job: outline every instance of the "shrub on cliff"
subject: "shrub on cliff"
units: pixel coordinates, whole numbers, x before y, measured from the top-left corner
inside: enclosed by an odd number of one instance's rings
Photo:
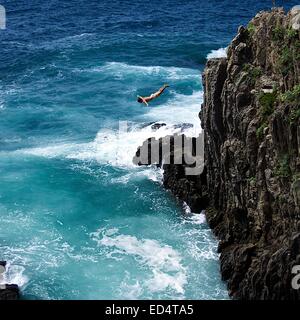
[[[285,33],[285,29],[281,26],[277,25],[279,26],[277,26],[273,29],[272,36],[272,40],[276,42],[282,41],[284,39]]]
[[[250,22],[247,27],[247,30],[250,36],[251,36],[255,33],[256,29],[253,23],[251,22]]]
[[[296,85],[292,90],[287,91],[284,93],[280,95],[280,100],[285,103],[295,104],[299,104],[300,102],[300,85]]]
[[[260,113],[263,119],[265,119],[269,116],[274,112],[274,106],[277,99],[277,95],[276,90],[275,92],[269,93],[262,93],[259,95]]]

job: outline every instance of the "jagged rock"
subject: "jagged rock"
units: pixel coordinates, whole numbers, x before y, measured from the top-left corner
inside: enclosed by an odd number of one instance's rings
[[[155,165],[163,168],[164,172],[164,185],[166,189],[170,189],[175,196],[179,199],[188,202],[193,212],[199,212],[207,206],[208,202],[208,197],[204,187],[206,184],[206,175],[203,166],[204,159],[203,152],[201,145],[203,145],[203,136],[201,135],[196,138],[191,138],[184,135],[175,134],[175,135],[158,139],[150,138],[145,141],[141,147],[139,147],[133,159],[133,163],[140,166],[143,165]],[[197,165],[200,174],[189,174],[188,169],[192,169]],[[185,146],[190,146],[190,150],[185,148]]]
[[[206,181],[206,173],[200,175],[194,176],[187,176],[185,172],[185,167],[182,165],[170,164],[163,166],[164,172],[164,179],[163,183],[165,188],[170,190],[177,198],[183,201],[187,202],[191,209],[195,213],[199,213],[208,206],[208,195],[205,189]]]
[[[7,262],[5,261],[0,261],[0,266],[6,267]]]
[[[300,61],[294,56],[300,53],[299,35],[293,34],[288,30],[293,14],[285,15],[283,9],[276,9],[271,12],[260,12],[251,23],[253,27],[251,32],[241,27],[237,36],[229,47],[227,59],[212,60],[208,61],[203,77],[204,91],[204,101],[200,115],[205,137],[205,164],[207,171],[207,185],[205,189],[209,196],[210,203],[207,212],[207,221],[220,239],[219,251],[221,255],[221,271],[223,279],[227,281],[230,295],[238,299],[300,299],[300,292],[291,287],[292,267],[299,262],[300,247],[299,226],[300,209],[299,204],[299,180],[292,180],[299,172],[300,141],[299,136],[299,117],[292,122],[291,116],[300,105],[289,105],[280,99],[279,92],[290,90],[299,82]],[[287,54],[292,51],[288,69],[282,64],[283,54]],[[261,98],[265,94],[265,100]]]
[[[20,296],[19,295],[19,289],[17,285],[13,284],[7,284],[4,289],[0,289],[0,301],[3,300],[18,300]]]
[[[193,128],[193,124],[189,123],[181,123],[183,124],[178,124],[174,125],[174,129],[179,129],[180,127],[181,131],[182,132],[187,129],[192,128]]]
[[[203,155],[203,150],[196,156],[196,149],[200,150],[200,146],[203,145],[203,136],[200,134],[198,138],[193,137],[193,138],[188,137],[183,134],[173,134],[175,135],[170,135],[157,139],[153,137],[148,139],[144,141],[142,146],[139,147],[133,159],[133,163],[140,166],[143,165],[153,165],[162,166],[163,163],[172,164],[182,164],[186,166],[191,166],[192,164],[188,161],[199,160]]]
[[[293,7],[290,13],[291,13],[292,18],[291,21],[291,25],[294,30],[299,30],[300,28],[300,6],[298,5],[294,7]]]

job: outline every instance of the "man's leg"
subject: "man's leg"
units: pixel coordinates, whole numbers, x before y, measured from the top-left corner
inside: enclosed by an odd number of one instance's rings
[[[154,97],[152,98],[156,98],[162,94],[167,87],[168,87],[170,86],[165,84],[164,86],[159,89],[159,91],[158,91],[152,95],[150,95]]]
[[[168,84],[164,84],[164,86],[159,89],[161,90],[159,90],[161,93],[168,87],[170,86]]]

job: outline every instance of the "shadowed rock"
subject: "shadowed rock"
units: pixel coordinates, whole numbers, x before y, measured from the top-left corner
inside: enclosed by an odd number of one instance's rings
[[[19,295],[19,289],[17,285],[13,284],[6,284],[4,289],[0,289],[0,300],[18,300],[20,296]]]

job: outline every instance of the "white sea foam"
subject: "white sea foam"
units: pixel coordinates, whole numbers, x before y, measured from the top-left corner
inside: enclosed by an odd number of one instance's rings
[[[129,279],[131,278],[129,273],[127,270],[125,279],[122,282],[119,288],[119,293],[120,299],[132,300],[136,300],[140,298],[144,291],[142,286],[140,282],[138,280],[133,283],[130,283],[131,280]]]
[[[149,108],[149,112],[141,117],[146,119],[170,123],[168,124],[189,123],[193,125],[192,128],[183,132],[188,136],[194,136],[198,135],[201,131],[201,127],[199,117],[198,115],[200,110],[203,99],[203,91],[197,91],[190,95],[175,94],[175,97],[169,101],[165,104],[158,108]]]
[[[165,291],[169,288],[173,289],[176,293],[182,295],[185,293],[184,287],[187,282],[187,277],[185,272],[179,272],[174,275],[171,275],[167,273],[154,269],[153,272],[153,277],[149,279],[146,281],[146,285],[149,289],[152,292],[156,292]],[[183,296],[181,297],[183,300]]]
[[[3,277],[2,282],[0,282],[0,284],[5,284],[3,283],[12,284],[16,284],[20,287],[21,287],[25,286],[28,281],[28,279],[26,275],[24,275],[25,268],[22,266],[12,264],[8,263],[6,266],[6,270]]]
[[[83,72],[87,72],[106,73],[124,79],[128,77],[131,78],[131,77],[138,78],[141,76],[151,76],[152,78],[158,76],[165,79],[166,81],[171,80],[187,80],[198,79],[200,76],[200,71],[199,73],[192,69],[186,68],[171,67],[155,66],[148,66],[130,65],[125,63],[117,62],[107,62],[101,66],[93,67],[86,69],[76,70]]]
[[[100,247],[106,247],[111,248],[112,252],[107,255],[110,259],[113,255],[125,255],[133,256],[136,260],[143,268],[147,267],[149,270],[149,275],[140,285],[148,289],[151,293],[171,290],[175,295],[179,295],[182,299],[185,291],[184,287],[187,282],[186,270],[181,261],[181,256],[171,246],[160,244],[158,241],[149,239],[139,239],[134,236],[121,234],[118,234],[115,229],[111,230],[100,229],[96,232],[91,234],[92,239],[96,241]],[[139,285],[134,288],[140,291]]]
[[[192,214],[188,219],[189,222],[195,224],[205,224],[206,222],[206,218],[205,214],[201,213],[197,214]]]
[[[112,178],[110,181],[111,183],[122,184],[126,184],[130,181],[136,180],[134,181],[140,180],[146,178],[154,182],[158,182],[161,183],[162,181],[163,174],[163,170],[158,168],[150,167],[152,168],[143,168],[143,170],[139,171],[134,170],[129,173],[116,178]]]
[[[198,229],[197,231],[199,232],[191,232],[190,237],[191,241],[188,241],[187,253],[195,260],[201,262],[205,261],[206,260],[213,260],[217,261],[219,259],[219,255],[217,252],[217,243],[213,238],[211,234],[211,230],[207,229],[206,230],[202,230],[200,234]]]
[[[136,128],[130,130],[119,135],[119,131],[104,130],[99,131],[94,141],[89,143],[75,144],[64,144],[39,148],[23,149],[16,152],[19,153],[50,158],[56,158],[54,157],[86,161],[96,161],[102,164],[108,164],[119,167],[135,168],[135,166],[132,161],[138,147],[142,145],[144,141],[150,137],[158,138],[173,134],[175,132],[180,132],[181,128],[175,129],[171,126],[165,126],[154,132],[152,131],[151,126],[142,129]]]
[[[185,215],[190,216],[192,213],[191,209],[185,201],[183,204],[183,209],[185,213]]]
[[[106,129],[103,129],[99,131],[94,141],[89,143],[75,144],[64,144],[39,148],[25,149],[18,151],[24,154],[39,156],[50,158],[61,157],[68,159],[75,159],[85,161],[89,161],[94,160],[100,163],[105,163],[121,167],[134,167],[132,160],[138,147],[141,146],[144,141],[150,137],[161,138],[176,131],[180,132],[180,128],[176,130],[172,127],[163,127],[155,132],[152,131],[151,126],[141,129],[137,128],[133,128],[126,132],[119,133],[119,132]]]
[[[213,50],[207,55],[207,59],[220,58],[226,58],[227,56],[227,48],[219,48],[221,49]]]
[[[206,222],[206,217],[204,213],[205,212],[197,213],[193,213],[191,209],[185,201],[183,204],[183,210],[185,214],[184,217],[184,223],[201,224],[205,224]]]

